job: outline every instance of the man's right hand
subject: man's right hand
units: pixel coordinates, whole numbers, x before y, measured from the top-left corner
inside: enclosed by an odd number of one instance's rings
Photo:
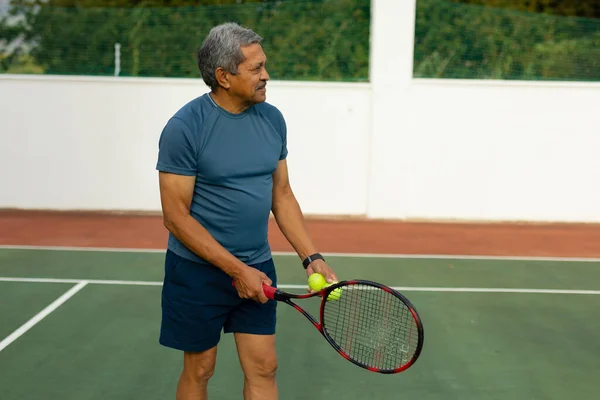
[[[264,284],[271,285],[272,283],[271,279],[269,279],[267,275],[257,269],[250,267],[245,267],[234,277],[234,284],[240,298],[249,299],[262,303],[266,303],[268,299],[264,293],[262,286]]]

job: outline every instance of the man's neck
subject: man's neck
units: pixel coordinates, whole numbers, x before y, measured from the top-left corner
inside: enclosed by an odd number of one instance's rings
[[[220,107],[229,112],[233,114],[238,114],[243,112],[249,108],[249,104],[243,104],[237,99],[231,96],[229,96],[227,92],[221,90],[216,92],[212,90],[209,94],[214,102]]]

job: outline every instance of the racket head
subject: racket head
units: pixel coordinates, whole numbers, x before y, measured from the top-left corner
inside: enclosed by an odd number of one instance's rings
[[[323,290],[320,312],[322,334],[328,341],[343,357],[357,365],[370,371],[386,374],[393,374],[401,372],[412,366],[420,356],[424,340],[424,332],[421,319],[413,304],[401,293],[383,284],[366,280],[347,280],[332,285]]]

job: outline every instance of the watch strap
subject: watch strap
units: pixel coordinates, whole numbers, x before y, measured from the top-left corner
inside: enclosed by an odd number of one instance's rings
[[[306,269],[311,262],[318,259],[325,261],[324,257],[319,253],[315,253],[305,258],[302,262],[304,269]]]

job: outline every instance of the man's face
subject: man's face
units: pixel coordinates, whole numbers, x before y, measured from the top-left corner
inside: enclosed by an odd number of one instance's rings
[[[260,44],[253,44],[242,48],[242,51],[245,57],[245,61],[238,66],[238,73],[235,75],[230,75],[230,85],[229,92],[247,104],[254,104],[266,101],[266,84],[269,79],[269,76],[266,70],[266,56]]]

